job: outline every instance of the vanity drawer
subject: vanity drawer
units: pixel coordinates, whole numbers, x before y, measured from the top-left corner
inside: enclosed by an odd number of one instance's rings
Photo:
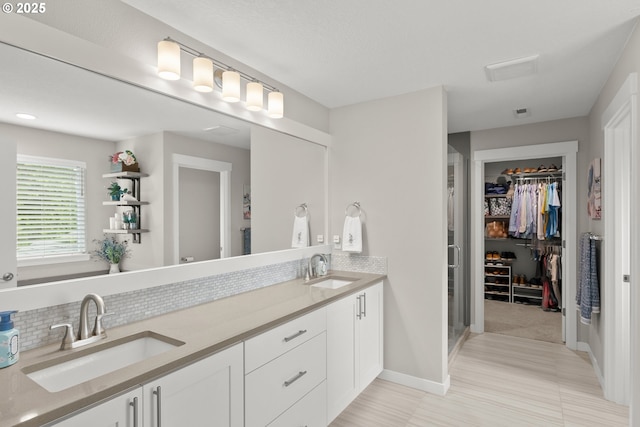
[[[262,427],[275,419],[326,379],[326,333],[323,332],[310,340],[245,376],[245,422],[247,427],[258,426]],[[326,406],[322,407],[326,410]]]
[[[245,341],[245,374],[250,372],[290,350],[309,340],[322,332],[326,330],[326,308],[321,308],[298,318],[292,320],[284,324],[255,337]]]
[[[324,381],[271,423],[266,427],[289,427],[294,426],[317,427],[326,427],[327,423],[326,402],[327,398],[326,391],[326,381]]]

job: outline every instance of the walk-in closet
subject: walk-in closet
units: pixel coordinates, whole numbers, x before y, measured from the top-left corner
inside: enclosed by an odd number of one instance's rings
[[[561,343],[562,339],[562,201],[563,181],[562,158],[545,158],[534,160],[485,163],[484,206],[485,245],[484,261],[485,331]]]

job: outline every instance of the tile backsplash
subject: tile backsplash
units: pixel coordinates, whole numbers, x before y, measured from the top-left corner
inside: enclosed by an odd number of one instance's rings
[[[233,295],[301,277],[306,270],[307,260],[302,259],[205,277],[146,289],[106,296],[104,298],[107,311],[114,313],[103,320],[106,328],[114,327]],[[27,350],[61,340],[61,330],[49,331],[50,325],[61,323],[72,323],[75,331],[79,321],[80,301],[71,303],[20,312],[14,316],[16,327],[20,330],[21,350]],[[378,257],[369,257],[351,254],[333,254],[330,259],[331,268],[337,270],[386,274],[386,258]]]

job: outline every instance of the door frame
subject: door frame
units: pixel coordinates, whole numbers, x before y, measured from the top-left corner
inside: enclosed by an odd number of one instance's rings
[[[179,176],[179,171],[181,167],[216,172],[220,173],[220,244],[221,242],[220,258],[224,258],[229,257],[231,252],[230,241],[230,179],[232,168],[231,163],[204,158],[177,154],[172,154],[173,170],[173,195],[174,199],[173,210],[173,238],[174,242],[173,261],[176,265],[180,263],[179,244],[179,209],[180,205]]]
[[[471,170],[472,177],[471,192],[471,282],[471,332],[484,333],[484,214],[483,209],[484,187],[484,164],[490,162],[510,161],[558,157],[562,157],[564,177],[562,196],[562,217],[563,261],[562,276],[563,290],[562,295],[563,305],[563,335],[567,347],[573,350],[577,350],[577,311],[573,309],[576,291],[576,263],[577,221],[576,200],[577,162],[578,140],[571,141],[521,146],[496,149],[479,150],[472,153]]]
[[[603,385],[605,398],[620,404],[629,405],[631,395],[631,339],[631,290],[633,286],[628,282],[623,282],[623,275],[631,273],[631,216],[631,185],[633,169],[631,162],[631,152],[633,143],[636,139],[637,91],[637,73],[631,73],[627,78],[602,116],[602,128],[604,133],[603,216],[605,238],[602,244],[604,265],[600,289],[603,297],[602,317],[604,332],[604,381]]]

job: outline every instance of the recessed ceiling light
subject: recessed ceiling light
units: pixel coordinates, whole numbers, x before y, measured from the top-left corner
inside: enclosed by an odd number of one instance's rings
[[[19,118],[27,120],[35,120],[36,118],[36,116],[26,113],[16,113],[16,116]]]
[[[485,68],[486,76],[489,81],[497,81],[513,79],[537,73],[539,55],[525,57],[488,65]]]

